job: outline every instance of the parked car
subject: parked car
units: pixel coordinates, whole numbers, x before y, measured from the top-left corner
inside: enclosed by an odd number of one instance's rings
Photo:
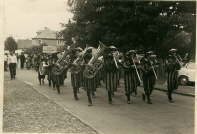
[[[190,62],[188,63],[179,70],[179,74],[178,78],[180,86],[181,85],[188,85],[190,83],[195,83],[195,75],[196,63],[194,62]]]

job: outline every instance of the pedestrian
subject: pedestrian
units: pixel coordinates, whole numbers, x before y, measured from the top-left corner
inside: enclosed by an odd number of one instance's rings
[[[142,58],[140,62],[142,67],[141,70],[142,68],[142,76],[144,89],[144,93],[142,94],[142,98],[144,102],[147,98],[147,103],[150,104],[152,104],[150,96],[151,95],[154,88],[155,82],[157,78],[157,75],[155,71],[155,67],[158,67],[155,65],[157,65],[156,61],[151,58],[151,55],[154,53],[151,51],[147,51],[149,52],[146,52],[144,57]]]
[[[14,79],[15,79],[16,73],[17,59],[16,54],[15,56],[14,52],[10,52],[10,54],[8,58],[9,68],[10,72],[11,80]]]
[[[181,67],[182,60],[178,54],[177,53],[177,49],[170,49],[169,52],[169,54],[166,61],[167,69],[167,74],[168,76],[167,81],[168,95],[168,99],[170,103],[173,103],[174,102],[172,98],[172,92],[176,89],[178,88],[178,71]]]
[[[139,65],[139,61],[138,61],[136,56],[136,52],[135,50],[131,50],[127,52],[126,53],[124,56],[124,60],[122,64],[122,66],[124,70],[124,78],[125,90],[125,94],[127,98],[127,102],[128,104],[132,103],[130,101],[130,97],[133,92],[137,95],[137,87],[139,82],[139,78],[141,80],[139,77],[139,72],[138,74],[137,66],[135,65]]]
[[[9,54],[5,53],[4,58],[4,71],[8,71],[8,55]]]
[[[25,58],[23,51],[20,56],[21,68],[22,70],[24,68]]]

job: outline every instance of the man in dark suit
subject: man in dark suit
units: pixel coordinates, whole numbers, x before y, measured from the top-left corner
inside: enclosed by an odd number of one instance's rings
[[[24,53],[21,53],[20,58],[21,65],[21,69],[25,68],[24,67],[25,59]]]

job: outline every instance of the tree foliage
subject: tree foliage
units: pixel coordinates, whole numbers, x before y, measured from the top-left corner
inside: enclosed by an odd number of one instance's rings
[[[7,37],[7,38],[4,43],[5,47],[5,50],[13,51],[17,50],[17,44],[14,38],[12,37]]]
[[[126,1],[122,2],[114,0],[113,1],[105,0],[77,0],[73,2],[71,8],[71,12],[73,12],[74,16],[71,21],[67,24],[65,28],[62,32],[65,40],[69,45],[73,45],[72,38],[76,40],[75,46],[78,45],[83,47],[87,44],[92,46],[97,47],[99,41],[101,41],[107,45],[113,45],[117,47],[122,51],[125,51],[129,49],[147,50],[151,49],[165,57],[167,49],[174,47],[179,48],[182,50],[192,50],[195,46],[195,42],[193,38],[191,40],[189,43],[189,48],[185,49],[185,47],[180,47],[175,39],[176,35],[184,31],[184,32],[189,33],[190,37],[194,37],[195,33],[195,15],[195,2],[179,2],[173,1],[167,2],[150,2]]]

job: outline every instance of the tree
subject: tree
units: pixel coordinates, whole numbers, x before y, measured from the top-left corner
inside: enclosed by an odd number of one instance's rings
[[[63,30],[65,41],[69,42],[71,40],[71,36],[76,38],[77,44],[83,47],[87,44],[92,46],[97,47],[99,41],[101,41],[107,45],[114,45],[119,48],[120,51],[126,51],[129,49],[135,49],[154,50],[155,52],[163,57],[165,57],[169,48],[174,47],[179,48],[178,42],[172,42],[176,35],[182,31],[185,31],[195,37],[195,8],[196,10],[195,2],[183,2],[179,1],[161,2],[150,2],[126,1],[122,2],[119,0],[72,0],[71,8],[71,12],[73,12],[74,16],[68,27]],[[194,42],[192,45],[189,46],[195,46]],[[193,42],[193,38],[191,42]],[[185,49],[181,47],[183,50]]]
[[[13,51],[17,50],[17,44],[14,38],[12,37],[7,37],[7,38],[4,43],[5,47],[5,50]]]

